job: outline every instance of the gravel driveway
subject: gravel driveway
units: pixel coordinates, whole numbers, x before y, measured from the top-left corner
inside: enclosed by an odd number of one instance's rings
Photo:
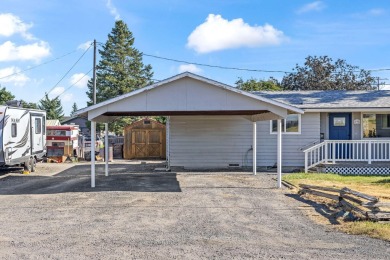
[[[335,231],[329,227],[314,223],[305,216],[313,211],[307,205],[286,194],[288,190],[275,190],[274,175],[260,174],[253,176],[246,172],[182,172],[160,173],[150,170],[158,165],[147,165],[118,163],[110,166],[111,174],[108,178],[103,175],[103,165],[98,165],[97,188],[90,189],[89,166],[84,164],[60,166],[47,164],[39,166],[41,173],[24,176],[16,174],[3,176],[0,181],[0,259],[7,259],[244,259],[249,258],[270,259],[389,259],[390,243],[361,236],[352,236]]]

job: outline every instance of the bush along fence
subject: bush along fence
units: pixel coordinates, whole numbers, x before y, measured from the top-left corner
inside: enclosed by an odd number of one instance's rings
[[[316,196],[323,197],[330,199],[338,203],[338,207],[342,208],[346,212],[352,213],[362,219],[374,221],[383,221],[390,222],[390,211],[386,211],[383,209],[390,209],[390,202],[380,202],[378,198],[370,195],[364,194],[360,192],[354,191],[346,187],[341,189],[317,186],[302,184],[298,185],[300,186],[299,194],[311,194]]]

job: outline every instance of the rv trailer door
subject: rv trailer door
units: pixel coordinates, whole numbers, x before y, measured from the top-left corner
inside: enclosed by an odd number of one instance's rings
[[[43,114],[31,114],[31,127],[32,125],[31,134],[31,150],[32,154],[41,154],[45,152],[45,141],[46,143],[45,136],[45,131],[46,131],[44,122],[45,118]]]

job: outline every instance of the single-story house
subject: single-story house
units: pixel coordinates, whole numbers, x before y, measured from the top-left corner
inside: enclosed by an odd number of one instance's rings
[[[108,123],[119,116],[168,116],[167,129],[167,167],[207,168],[252,167],[255,174],[258,166],[270,167],[276,166],[280,174],[282,167],[299,167],[307,169],[321,163],[330,161],[353,160],[373,161],[378,160],[389,160],[390,134],[390,91],[349,92],[335,91],[259,92],[249,93],[207,78],[186,72],[146,87],[77,111],[78,115],[88,118],[92,124],[92,132],[96,122]],[[381,146],[381,155],[374,152],[378,139]],[[94,175],[94,165],[92,171]]]
[[[84,136],[88,136],[90,135],[90,131],[88,126],[87,125],[87,121],[89,121],[85,118],[77,116],[73,116],[69,117],[65,117],[61,120],[61,124],[66,125],[78,125],[79,128],[82,135]]]

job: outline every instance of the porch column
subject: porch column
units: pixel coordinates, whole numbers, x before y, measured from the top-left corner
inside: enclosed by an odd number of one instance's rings
[[[91,122],[91,160],[91,188],[94,188],[95,186],[95,153],[96,135],[96,122],[92,121]]]
[[[108,176],[108,169],[109,155],[109,151],[108,134],[108,123],[105,123],[105,145],[104,143],[105,151],[105,176]]]
[[[277,181],[277,187],[280,188],[282,187],[281,182],[282,164],[282,121],[283,120],[279,119],[277,121],[277,176],[278,174]]]
[[[257,171],[257,167],[256,163],[257,159],[257,124],[255,120],[253,123],[252,121],[253,129],[253,142],[252,146],[253,154],[253,174],[256,175]]]

